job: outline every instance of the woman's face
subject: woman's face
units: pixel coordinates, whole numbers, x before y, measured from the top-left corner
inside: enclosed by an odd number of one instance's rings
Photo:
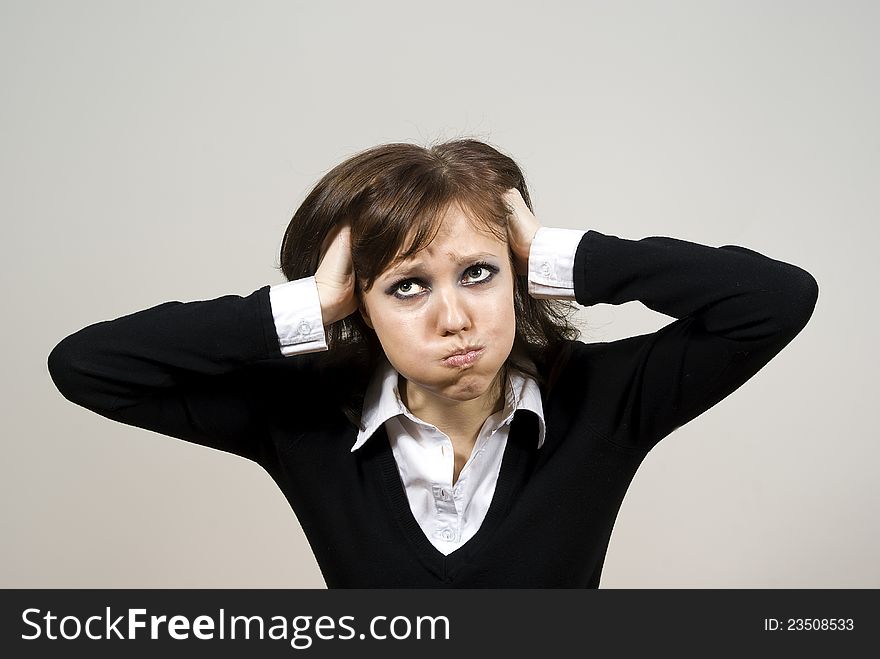
[[[475,230],[461,210],[454,205],[447,214],[433,242],[409,260],[388,269],[377,278],[369,292],[363,294],[359,307],[365,322],[375,331],[389,361],[406,380],[407,398],[424,401],[438,397],[447,401],[472,400],[490,392],[495,377],[511,352],[515,335],[514,284],[507,243]],[[445,359],[459,348],[481,347],[475,359],[460,364]]]

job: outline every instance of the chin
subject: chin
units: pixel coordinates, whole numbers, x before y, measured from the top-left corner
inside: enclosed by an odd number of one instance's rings
[[[450,385],[449,390],[453,392],[460,392],[463,400],[469,400],[485,394],[490,388],[498,372],[497,369],[490,373],[470,369],[460,373],[454,379],[454,383]]]

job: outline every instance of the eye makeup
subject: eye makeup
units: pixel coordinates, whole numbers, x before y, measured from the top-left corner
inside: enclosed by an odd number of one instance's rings
[[[401,294],[398,289],[403,285],[409,283],[415,283],[421,286],[425,284],[425,281],[419,277],[404,277],[397,280],[386,289],[387,294],[402,300],[407,300],[422,296],[421,293],[406,295]],[[489,275],[466,286],[476,286],[490,282],[499,271],[499,268],[484,261],[478,261],[467,267],[463,272],[463,276],[473,270],[480,269],[488,272]]]

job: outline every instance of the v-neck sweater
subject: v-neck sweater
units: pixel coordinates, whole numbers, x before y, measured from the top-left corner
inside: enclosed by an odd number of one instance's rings
[[[453,480],[454,447],[448,435],[435,426],[415,416],[405,405],[398,390],[399,374],[385,357],[380,362],[368,387],[363,407],[365,427],[352,451],[361,450],[368,441],[376,441],[375,432],[379,426],[384,426],[411,511],[422,531],[434,547],[446,555],[457,549],[475,535],[484,519],[492,500],[506,446],[510,423],[517,409],[529,409],[543,422],[543,411],[539,386],[533,377],[514,368],[510,368],[505,388],[503,408],[486,419],[457,479]],[[540,448],[543,438],[541,434],[536,445]]]
[[[537,417],[527,410],[517,410],[512,421],[495,492],[482,525],[472,538],[446,557],[429,542],[412,515],[384,427],[360,451],[350,451],[359,430],[329,401],[334,379],[346,376],[318,370],[309,355],[285,359],[280,350],[266,285],[251,293],[190,302],[172,301],[79,330],[56,345],[47,359],[50,376],[65,398],[110,419],[245,457],[263,467],[288,499],[313,550],[327,587],[597,587],[616,516],[628,487],[643,459],[664,437],[718,403],[759,371],[804,328],[819,298],[817,281],[803,269],[738,246],[711,247],[664,236],[629,240],[589,230],[577,245],[574,269],[574,294],[578,305],[619,304],[635,300],[676,319],[655,332],[608,342],[570,341],[569,357],[549,395],[541,390],[546,425],[544,446],[537,450]]]

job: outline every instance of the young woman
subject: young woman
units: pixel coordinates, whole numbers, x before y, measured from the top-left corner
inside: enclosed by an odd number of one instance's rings
[[[818,297],[817,281],[803,269],[737,246],[711,247],[666,237],[627,240],[595,231],[543,227],[533,214],[522,173],[514,161],[482,141],[458,140],[426,148],[409,144],[385,144],[355,155],[326,174],[295,213],[281,244],[281,268],[288,282],[210,300],[167,303],[82,329],[61,341],[48,357],[49,372],[64,397],[110,419],[243,456],[261,465],[284,492],[312,547],[328,587],[597,587],[612,528],[626,489],[646,454],[663,438],[729,395],[778,354],[806,326]],[[605,343],[582,343],[566,316],[574,306],[634,301],[677,319],[656,332]]]

